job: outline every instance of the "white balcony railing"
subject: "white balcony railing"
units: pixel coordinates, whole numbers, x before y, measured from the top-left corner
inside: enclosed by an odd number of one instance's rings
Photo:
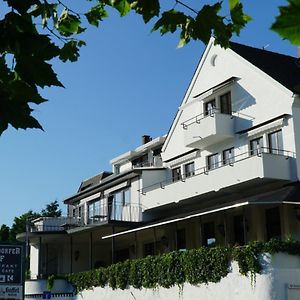
[[[59,217],[41,217],[34,220],[30,222],[29,227],[29,231],[32,232],[43,232],[48,231],[46,232],[53,231],[63,231],[70,228],[75,227],[79,225],[79,222],[77,218],[68,216],[63,216]]]
[[[262,148],[252,152],[246,152],[230,158],[225,161],[219,161],[214,164],[204,166],[193,171],[195,172],[190,172],[188,177],[181,175],[174,178],[171,177],[167,179],[148,186],[144,186],[141,190],[143,204],[148,208],[173,202],[176,202],[212,191],[217,191],[223,188],[255,180],[259,178],[264,179],[293,181],[295,176],[292,171],[293,158],[295,158],[295,153],[289,151],[276,149]]]

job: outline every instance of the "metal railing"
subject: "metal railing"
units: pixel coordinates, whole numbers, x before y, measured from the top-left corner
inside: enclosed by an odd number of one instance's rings
[[[149,162],[151,161],[140,162],[133,164],[132,165],[132,169],[136,168],[149,167],[162,167],[162,160],[160,156],[154,156],[153,159],[153,161]]]
[[[123,203],[117,203],[114,201],[108,204],[106,203],[100,203],[96,206],[92,210],[88,208],[87,219],[87,224],[98,224],[105,221],[113,221],[134,222],[138,222],[142,221],[142,206],[138,204],[128,203],[129,204]]]
[[[208,117],[215,117],[216,114],[222,114],[231,116],[231,118],[236,117],[242,116],[252,120],[255,119],[251,116],[237,111],[232,111],[230,114],[221,112],[221,110],[217,108],[213,108],[205,112],[194,116],[188,119],[181,123],[182,126],[185,130],[189,128],[187,127],[195,123],[200,124],[201,120],[202,120]]]
[[[79,226],[79,222],[78,218],[74,217],[67,216],[64,216],[60,217],[42,217],[40,218],[36,221],[31,221],[29,225],[29,231],[32,232],[62,231]]]
[[[284,156],[286,159],[291,158],[295,158],[296,156],[295,152],[279,149],[274,148],[260,147],[261,148],[250,151],[245,152],[225,159],[219,160],[217,162],[210,164],[207,163],[206,165],[200,168],[196,169],[192,172],[189,172],[188,177],[184,174],[177,174],[164,180],[145,187],[139,190],[140,193],[145,194],[150,191],[160,188],[162,189],[166,186],[180,181],[184,182],[190,178],[195,176],[202,175],[202,174],[207,175],[211,172],[217,169],[227,166],[234,166],[235,164],[247,159],[249,159],[255,156],[261,157],[263,153],[265,153],[280,156]]]

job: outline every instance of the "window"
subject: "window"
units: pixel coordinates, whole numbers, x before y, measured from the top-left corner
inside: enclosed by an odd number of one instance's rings
[[[207,157],[207,166],[208,170],[212,170],[213,169],[218,168],[219,164],[219,155],[217,152],[216,154],[210,155]]]
[[[266,225],[266,236],[267,240],[269,240],[273,238],[278,239],[280,239],[281,235],[280,212],[279,207],[273,207],[275,208],[266,209],[265,213]]]
[[[176,230],[176,244],[177,250],[182,249],[186,249],[186,232],[185,228],[180,229]]]
[[[125,206],[130,204],[130,191],[129,189],[125,189],[115,193],[114,196],[114,201],[116,205]]]
[[[185,167],[185,177],[190,177],[194,175],[195,173],[195,167],[194,162],[190,162],[192,163],[185,164],[184,169]]]
[[[281,130],[268,134],[269,149],[270,153],[277,154],[283,154],[283,143],[282,134],[282,130]]]
[[[107,207],[104,203],[104,199],[97,199],[89,203],[88,204],[88,218],[90,223],[94,223],[95,222],[100,221],[107,217]]]
[[[153,242],[149,243],[144,244],[144,255],[145,257],[149,255],[155,255],[155,246]]]
[[[245,220],[243,215],[237,215],[233,218],[234,236],[234,245],[238,245],[241,246],[245,244],[245,223],[244,225]]]
[[[148,154],[144,154],[144,155],[137,158],[133,160],[132,161],[132,166],[134,167],[138,167],[149,166]]]
[[[231,97],[231,93],[229,92],[220,96],[220,101],[221,113],[223,114],[227,114],[231,115],[232,114]]]
[[[202,239],[203,237],[202,244],[205,246],[211,246],[215,245],[216,241],[215,230],[215,226],[214,222],[207,222],[209,223],[204,223],[202,229]]]
[[[172,169],[172,181],[175,182],[181,180],[181,168],[179,167]]]
[[[215,112],[216,106],[216,100],[214,99],[205,103],[204,104],[204,114],[205,116],[210,115],[211,115]]]
[[[256,155],[262,152],[263,144],[263,138],[261,137],[254,139],[250,141],[250,155]]]
[[[233,147],[228,149],[227,149],[222,152],[222,155],[223,165],[232,164],[234,161],[234,149]]]

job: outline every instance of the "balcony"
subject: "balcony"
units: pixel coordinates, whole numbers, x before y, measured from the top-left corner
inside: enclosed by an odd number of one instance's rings
[[[222,189],[230,188],[231,191],[237,191],[248,186],[269,182],[275,182],[282,183],[296,180],[296,174],[293,174],[295,162],[295,154],[292,152],[281,150],[274,151],[274,149],[264,148],[255,153],[246,152],[231,158],[226,162],[221,161],[211,166],[205,166],[194,171],[189,177],[171,178],[167,180],[158,182],[150,186],[146,186],[140,190],[143,204],[149,209],[151,208],[200,196],[210,192],[217,192]]]
[[[129,222],[142,222],[142,209],[141,205],[129,203],[128,204],[122,203],[116,203],[115,201],[109,204],[107,202],[99,201],[92,205],[88,206],[88,210],[86,215],[88,219],[84,220],[80,220],[82,225],[88,224],[91,225],[95,225],[110,221]]]
[[[29,227],[29,231],[32,232],[51,232],[62,231],[75,227],[79,225],[79,223],[78,219],[74,217],[63,216],[61,217],[41,217],[34,220],[30,222]]]
[[[196,148],[200,149],[204,149],[210,146],[210,145],[218,143],[234,137],[234,118],[232,115],[220,113],[218,109],[215,109],[207,115],[203,114],[200,114],[182,123],[183,128],[184,132],[184,142],[186,147]]]

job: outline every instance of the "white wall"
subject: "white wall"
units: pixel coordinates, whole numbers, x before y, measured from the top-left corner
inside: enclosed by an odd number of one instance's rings
[[[179,111],[168,136],[164,146],[162,156],[164,160],[168,160],[192,149],[184,146],[184,140],[183,131],[181,123],[198,114],[203,113],[203,99],[196,103],[195,96],[217,85],[233,76],[241,78],[230,87],[224,88],[216,94],[217,96],[231,90],[233,110],[241,113],[240,118],[245,120],[236,124],[236,131],[259,124],[266,121],[283,114],[292,114],[292,108],[293,96],[291,92],[257,68],[246,61],[231,50],[225,50],[219,46],[215,46],[210,43],[198,68],[186,95],[183,101],[183,109]],[[290,140],[291,144],[286,149],[290,148],[294,150],[294,141]],[[216,55],[215,65],[211,65],[211,60]],[[207,100],[214,98],[215,95],[210,96]],[[189,106],[185,103],[192,103],[191,101],[195,102]],[[236,139],[241,138],[236,135]]]
[[[162,288],[152,289],[143,289],[139,290],[131,287],[125,290],[118,289],[114,290],[108,287],[102,288],[94,288],[90,290],[86,290],[76,296],[74,300],[90,300],[94,299],[109,300],[134,300],[132,299],[155,300],[177,299],[186,300],[196,299],[215,300],[290,300],[300,299],[300,289],[293,290],[293,298],[287,298],[289,290],[287,286],[291,285],[300,286],[300,260],[299,256],[291,256],[280,253],[273,256],[267,255],[262,255],[263,270],[262,274],[256,275],[256,281],[252,285],[250,278],[239,274],[238,267],[236,261],[232,265],[232,271],[218,283],[202,284],[198,286],[193,286],[185,283],[182,294],[177,286],[169,289]]]
[[[146,193],[141,195],[141,200],[144,206],[148,208],[151,208],[187,199],[199,195],[220,190],[220,189],[260,178],[270,178],[289,181],[293,179],[290,172],[290,166],[291,160],[281,156],[263,153],[261,157],[253,156],[247,159],[234,163],[233,166],[227,165],[223,167],[209,171],[207,174],[201,174],[190,177],[183,181],[178,181],[164,186],[164,188],[159,188],[157,184],[154,190],[146,189]]]

